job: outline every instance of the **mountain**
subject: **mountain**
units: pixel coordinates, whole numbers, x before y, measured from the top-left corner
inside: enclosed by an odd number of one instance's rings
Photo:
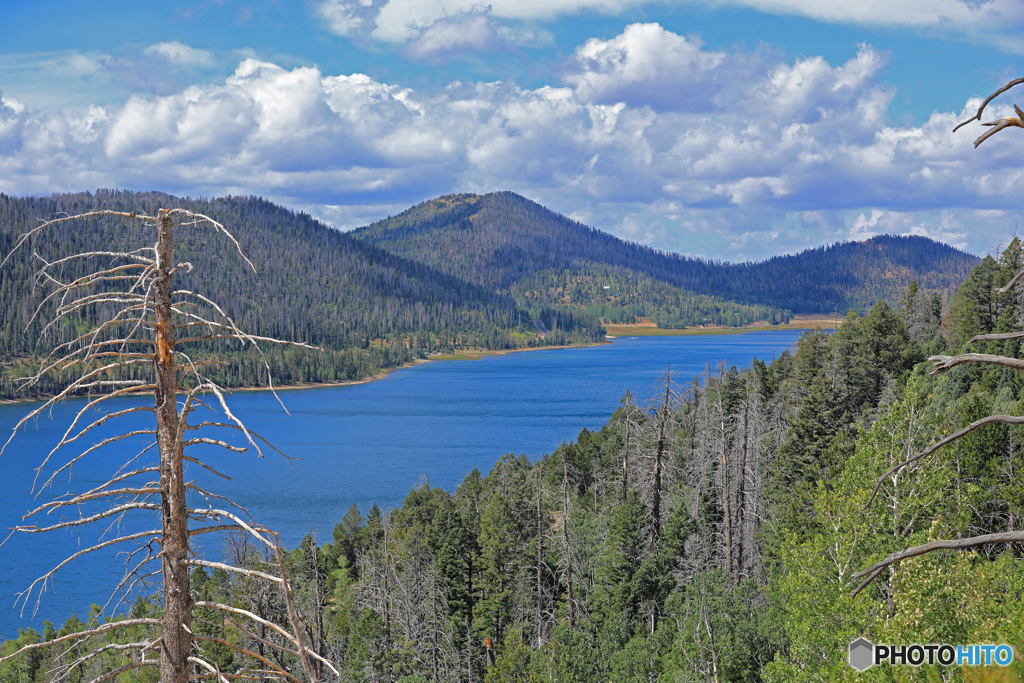
[[[895,303],[913,279],[925,290],[954,290],[979,261],[977,257],[923,237],[880,236],[863,242],[842,243],[755,263],[729,264],[667,253],[624,240],[583,225],[508,191],[484,195],[462,194],[437,198],[351,233],[359,239],[472,282],[525,300],[578,305],[613,321],[629,316],[629,306],[642,300],[669,303],[678,298],[681,317],[697,304],[694,294],[760,307],[762,319],[786,316],[785,311],[816,313],[868,308],[879,298]],[[671,317],[672,306],[653,307],[654,316]],[[692,314],[689,323],[700,322],[699,316]],[[704,306],[716,303],[705,298]]]
[[[181,207],[211,216],[232,231],[259,272],[246,270],[229,242],[198,226],[176,231],[176,258],[193,263],[196,274],[181,276],[180,286],[210,294],[241,327],[250,333],[323,346],[324,353],[269,347],[268,356],[277,384],[338,381],[360,378],[434,352],[466,348],[503,349],[602,340],[602,322],[632,322],[644,316],[670,329],[703,323],[733,326],[759,321],[786,322],[793,311],[816,312],[868,307],[877,297],[896,301],[913,278],[926,290],[955,288],[978,259],[924,238],[879,237],[864,243],[839,244],[753,264],[716,263],[657,251],[587,227],[512,193],[443,196],[351,233],[342,233],[311,218],[257,198],[181,199],[162,193],[103,191],[21,199],[0,194],[0,255],[9,253],[18,236],[48,217],[105,209],[153,214],[157,208]],[[11,378],[24,375],[42,354],[97,324],[109,311],[87,310],[74,322],[45,337],[39,336],[53,303],[43,305],[43,316],[28,322],[49,289],[33,277],[39,261],[93,250],[133,248],[152,241],[139,222],[107,217],[50,227],[17,253],[0,273],[0,399],[18,396]],[[210,368],[210,375],[226,386],[265,386],[262,360],[253,351],[209,344],[200,353],[225,357],[228,364]],[[64,275],[77,276],[98,267],[98,263],[68,262]],[[40,394],[51,393],[65,379],[54,375],[37,387]]]
[[[60,212],[75,214],[101,209],[154,214],[157,208],[181,207],[213,217],[234,233],[259,272],[246,269],[229,241],[200,226],[176,230],[176,259],[193,263],[195,272],[180,279],[181,288],[201,291],[222,304],[227,314],[249,333],[324,346],[325,354],[269,347],[276,383],[325,382],[364,377],[431,352],[463,347],[496,349],[564,343],[592,342],[604,338],[598,319],[544,307],[520,308],[512,297],[350,237],[315,220],[252,196],[190,201],[158,193],[101,191],[20,199],[0,194],[0,259],[9,253],[19,235]],[[155,240],[138,221],[106,217],[53,226],[20,250],[0,272],[0,362],[8,369],[0,378],[0,399],[16,395],[9,377],[23,374],[32,361],[77,330],[68,326],[41,340],[40,333],[47,314],[27,324],[47,289],[32,277],[39,264],[33,254],[49,259],[100,249],[134,248]],[[259,358],[227,349],[209,349],[230,356],[232,365],[210,372],[226,386],[265,385]],[[77,322],[78,331],[97,325],[99,311],[89,309]],[[88,270],[71,262],[64,271],[69,277],[84,274]],[[532,320],[539,319],[550,333],[541,337]],[[58,377],[39,389],[45,394],[60,382]]]

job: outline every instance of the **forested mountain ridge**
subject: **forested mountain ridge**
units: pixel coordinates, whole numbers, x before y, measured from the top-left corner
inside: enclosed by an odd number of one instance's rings
[[[763,319],[784,316],[786,310],[803,313],[844,312],[852,307],[864,311],[880,298],[894,304],[912,279],[926,290],[955,290],[979,258],[923,237],[879,236],[863,242],[840,243],[755,263],[722,263],[661,252],[582,225],[511,192],[500,192],[484,195],[463,194],[440,197],[351,233],[356,237],[479,284],[515,294],[520,299],[604,306],[609,322],[629,313],[629,306],[646,298],[640,293],[661,287],[662,298],[701,295],[720,298],[699,303],[705,311],[726,300],[762,307]],[[622,297],[610,296],[625,286],[613,280],[617,277],[637,281]],[[742,317],[747,311],[731,311],[724,317]]]
[[[427,352],[460,348],[505,348],[601,340],[603,332],[598,319],[538,306],[526,311],[514,299],[355,239],[315,220],[258,198],[231,197],[209,200],[182,199],[158,193],[101,191],[37,198],[0,197],[0,254],[8,255],[19,235],[60,212],[74,214],[103,209],[154,214],[157,208],[181,207],[211,216],[233,232],[258,272],[246,268],[231,243],[207,229],[185,227],[176,232],[176,258],[194,264],[195,274],[182,274],[179,286],[210,294],[233,320],[251,334],[324,346],[324,353],[270,347],[268,351],[277,384],[355,379],[411,360]],[[47,312],[29,325],[31,315],[48,290],[33,277],[39,263],[34,254],[50,260],[80,252],[137,247],[154,239],[123,219],[102,217],[50,228],[18,251],[0,272],[0,361],[8,370],[0,379],[0,399],[16,395],[9,377],[23,372],[33,359],[75,331],[67,328],[40,338]],[[255,353],[209,348],[229,355],[232,364],[211,373],[226,386],[262,386],[267,382]],[[78,331],[96,324],[100,310],[83,312]],[[531,320],[540,318],[551,333],[541,338]],[[39,390],[44,394],[53,387],[45,381]],[[71,262],[67,274],[78,274]]]

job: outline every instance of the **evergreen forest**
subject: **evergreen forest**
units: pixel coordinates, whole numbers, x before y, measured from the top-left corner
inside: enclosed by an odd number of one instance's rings
[[[357,380],[426,356],[464,350],[498,350],[601,342],[605,324],[648,320],[663,328],[786,323],[794,312],[832,312],[852,307],[863,311],[878,298],[894,303],[911,280],[945,298],[965,277],[977,258],[924,238],[877,238],[865,244],[842,244],[754,264],[715,263],[658,252],[581,225],[512,193],[444,196],[352,233],[341,233],[309,217],[255,197],[186,200],[159,193],[100,190],[96,192],[20,198],[0,194],[0,254],[8,255],[19,236],[50,217],[100,210],[152,213],[158,207],[183,208],[209,216],[233,231],[258,272],[243,269],[234,248],[203,229],[184,227],[176,237],[178,258],[193,265],[196,273],[183,275],[180,286],[209,294],[241,328],[255,335],[315,345],[323,351],[278,346],[267,348],[266,358],[277,386]],[[42,232],[0,270],[0,399],[50,396],[70,378],[55,370],[33,387],[31,396],[19,391],[15,378],[28,376],[53,347],[92,329],[110,311],[101,305],[42,335],[55,307],[47,284],[34,277],[40,264],[81,252],[137,247],[151,238],[127,219],[107,216],[87,219]],[[225,388],[269,386],[262,355],[251,348],[213,341],[199,346],[200,359],[219,358],[209,376]],[[71,277],[93,271],[99,262],[94,258],[67,261],[62,268]]]
[[[621,239],[566,218],[512,192],[482,195],[451,195],[425,202],[400,214],[353,232],[354,236],[475,283],[515,296],[518,301],[581,307],[611,322],[630,322],[644,316],[667,328],[701,324],[738,325],[761,321],[787,322],[791,313],[865,312],[879,298],[895,304],[912,279],[922,288],[950,295],[979,261],[977,257],[920,236],[881,236],[862,242],[839,243],[754,263],[722,263],[667,253]]]
[[[667,373],[656,396],[626,396],[600,431],[587,431],[535,461],[510,452],[486,474],[473,470],[454,492],[418,485],[397,510],[349,510],[327,539],[308,537],[287,556],[308,644],[339,667],[342,681],[425,681],[694,682],[917,681],[982,680],[958,668],[878,666],[859,674],[846,664],[847,644],[858,635],[883,643],[1007,643],[1024,648],[1024,563],[1019,546],[990,545],[971,551],[934,553],[900,562],[853,598],[854,573],[899,549],[930,540],[1020,529],[1024,512],[1024,450],[1019,432],[1006,425],[988,425],[885,478],[874,501],[866,504],[877,479],[892,466],[986,414],[1023,415],[1024,371],[970,364],[933,376],[927,356],[968,350],[1022,358],[1019,339],[968,343],[974,335],[1017,331],[1024,316],[1023,288],[997,292],[1024,264],[1024,247],[1016,238],[1003,252],[980,261],[945,309],[939,295],[911,282],[892,305],[881,299],[864,318],[851,311],[836,332],[807,331],[792,352],[742,368],[710,367],[694,380]],[[215,642],[226,638],[290,671],[298,671],[294,657],[273,631],[228,632],[229,613],[197,607],[194,627],[219,671],[252,670],[256,661]],[[69,681],[81,683],[124,662],[116,645],[134,637],[127,629],[3,662],[3,681],[43,681],[56,664],[98,649],[101,654],[71,671]],[[273,622],[287,609],[280,591],[242,576],[199,567],[191,575],[196,600],[217,599]],[[6,642],[6,651],[83,628],[96,615],[83,615]],[[231,549],[230,563],[258,570],[273,561],[241,538]],[[160,613],[158,600],[139,597],[128,618]],[[1020,659],[1010,668],[987,680],[1021,680]],[[133,672],[124,680],[154,680]]]
[[[181,207],[210,216],[231,229],[258,272],[248,270],[230,243],[217,239],[209,229],[183,227],[176,236],[178,260],[194,264],[194,274],[183,274],[179,286],[209,294],[238,325],[252,334],[317,345],[324,351],[274,347],[266,351],[276,385],[355,380],[427,355],[463,348],[500,349],[597,342],[603,339],[602,323],[595,316],[543,306],[520,307],[512,298],[361,242],[310,218],[257,198],[229,197],[212,200],[185,200],[158,193],[99,191],[37,198],[15,198],[0,194],[0,253],[7,256],[19,236],[45,219],[64,213],[73,215],[101,209],[153,214],[158,207]],[[78,322],[41,334],[55,307],[46,284],[33,277],[42,259],[53,260],[81,252],[136,248],[155,239],[124,218],[101,217],[84,220],[40,233],[29,247],[18,250],[0,272],[0,399],[22,397],[13,379],[30,374],[30,368],[54,346],[93,328],[109,310],[99,306],[81,315]],[[232,348],[209,343],[207,353],[229,361],[209,372],[222,387],[267,386],[268,381],[261,357],[251,349]],[[68,378],[54,372],[34,388],[37,394],[46,395],[65,385]],[[68,275],[76,276],[96,269],[99,258],[67,262]],[[540,335],[533,321],[540,320],[548,333]]]

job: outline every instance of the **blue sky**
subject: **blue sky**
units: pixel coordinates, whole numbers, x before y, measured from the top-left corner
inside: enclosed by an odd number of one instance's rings
[[[0,192],[19,195],[116,187],[197,196],[259,194],[348,230],[443,193],[513,190],[593,226],[658,248],[723,260],[756,260],[825,243],[887,233],[927,235],[979,254],[1006,243],[1024,211],[1024,131],[1010,129],[973,150],[978,123],[950,132],[990,91],[1024,72],[1024,2],[1020,0],[729,0],[491,0],[331,0],[287,1],[179,0],[157,3],[51,0],[5,1],[0,12]],[[1024,97],[1024,85],[995,101],[992,117],[1004,116]]]

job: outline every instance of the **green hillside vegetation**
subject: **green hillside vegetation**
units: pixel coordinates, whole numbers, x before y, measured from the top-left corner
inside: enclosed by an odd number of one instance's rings
[[[419,261],[477,284],[511,294],[519,300],[583,307],[611,322],[633,322],[636,317],[647,317],[669,327],[695,324],[740,325],[760,320],[784,323],[791,313],[829,313],[854,308],[864,313],[879,298],[894,304],[913,279],[923,290],[952,292],[980,259],[923,237],[877,237],[862,243],[842,243],[755,263],[728,264],[665,253],[589,228],[508,191],[484,195],[451,195],[425,202],[399,214],[356,231],[352,234],[401,256]]]
[[[258,273],[240,267],[233,247],[203,228],[178,230],[176,257],[197,267],[194,276],[184,275],[179,284],[211,295],[240,326],[252,334],[320,345],[325,353],[275,347],[267,349],[277,384],[328,382],[361,378],[432,353],[464,348],[499,349],[599,341],[604,334],[598,318],[541,305],[523,308],[511,297],[385,251],[262,199],[233,197],[210,200],[184,200],[157,193],[102,191],[40,198],[15,198],[0,194],[0,254],[8,255],[18,236],[54,214],[107,209],[153,213],[157,207],[182,207],[209,215],[234,232]],[[49,289],[32,277],[40,263],[33,253],[49,260],[85,251],[136,247],[152,238],[122,219],[95,218],[43,232],[0,271],[0,362],[6,370],[0,377],[0,399],[17,396],[11,377],[23,376],[41,354],[72,335],[89,330],[106,310],[90,309],[72,330],[71,325],[43,338],[39,334],[50,317],[48,308],[29,325],[32,314]],[[210,346],[208,351],[225,355],[231,363],[210,373],[223,387],[266,386],[267,378],[255,353]],[[36,387],[41,394],[50,393],[66,379],[53,376]],[[551,333],[542,338],[533,322],[540,319]],[[98,264],[94,260],[77,264],[83,274]],[[79,274],[70,263],[67,274]]]
[[[254,274],[230,265],[237,254],[203,230],[179,230],[177,255],[195,265],[198,276],[183,276],[182,287],[199,286],[225,304],[228,315],[253,334],[323,346],[323,353],[290,347],[270,347],[268,358],[278,385],[356,380],[428,355],[471,349],[492,350],[597,342],[603,338],[602,323],[632,323],[645,318],[664,328],[709,325],[735,327],[758,322],[785,323],[793,311],[829,311],[848,304],[861,309],[879,297],[893,301],[913,277],[929,292],[958,285],[976,258],[922,238],[879,238],[864,244],[839,245],[754,264],[729,265],[665,254],[580,225],[512,193],[444,196],[350,234],[340,233],[310,218],[256,198],[180,199],[157,193],[99,191],[38,198],[0,197],[0,253],[8,254],[18,235],[54,215],[104,209],[151,212],[158,206],[181,207],[209,215],[233,230],[259,271]],[[30,323],[32,313],[49,289],[33,279],[40,258],[53,259],[81,251],[137,246],[141,237],[126,221],[108,216],[42,233],[0,273],[0,399],[20,397],[12,378],[25,375],[53,345],[90,329],[105,311],[97,309],[50,335],[39,337],[52,306]],[[211,377],[226,387],[267,386],[262,361],[254,351],[210,346],[199,353],[224,355],[229,363],[212,369]],[[52,375],[34,387],[35,396],[51,393],[68,378]],[[84,272],[96,263],[68,263],[68,274]]]
[[[308,537],[290,556],[289,569],[305,619],[308,643],[340,665],[343,681],[452,681],[668,682],[979,681],[957,668],[877,666],[859,675],[845,663],[848,643],[859,635],[878,643],[1005,643],[1024,648],[1024,562],[1020,547],[988,546],[972,552],[942,552],[902,561],[854,599],[852,574],[908,544],[1019,529],[1024,508],[1022,437],[1006,425],[988,425],[884,481],[878,499],[865,510],[868,495],[882,471],[990,412],[1023,415],[1024,371],[969,364],[932,377],[926,354],[964,351],[964,340],[978,332],[1015,330],[1024,310],[1022,286],[1005,295],[996,292],[1024,263],[1016,238],[1000,256],[987,258],[971,272],[944,320],[937,296],[911,284],[894,307],[880,301],[864,319],[851,313],[834,335],[812,330],[770,364],[756,359],[747,369],[716,367],[681,387],[667,377],[664,391],[650,398],[627,395],[602,429],[581,435],[536,461],[509,453],[485,476],[474,470],[454,492],[420,485],[395,511],[351,509],[338,523],[328,544]],[[197,568],[192,577],[196,596],[214,595],[268,618],[281,619],[285,606],[279,593],[256,592],[247,578]],[[40,681],[59,649],[3,664],[2,680]],[[1023,357],[1020,339],[971,345],[971,350]],[[223,672],[254,664],[226,649],[208,651]],[[225,634],[224,613],[208,613],[195,623],[203,634]],[[1022,680],[1020,656],[1012,667],[983,680]],[[46,634],[26,631],[6,649],[59,633],[50,625]],[[159,612],[157,603],[140,599],[131,616]],[[252,551],[233,559],[259,569],[266,562]],[[294,656],[278,652],[277,660],[297,671]],[[123,661],[110,649],[107,669]],[[63,629],[83,628],[75,617]]]

